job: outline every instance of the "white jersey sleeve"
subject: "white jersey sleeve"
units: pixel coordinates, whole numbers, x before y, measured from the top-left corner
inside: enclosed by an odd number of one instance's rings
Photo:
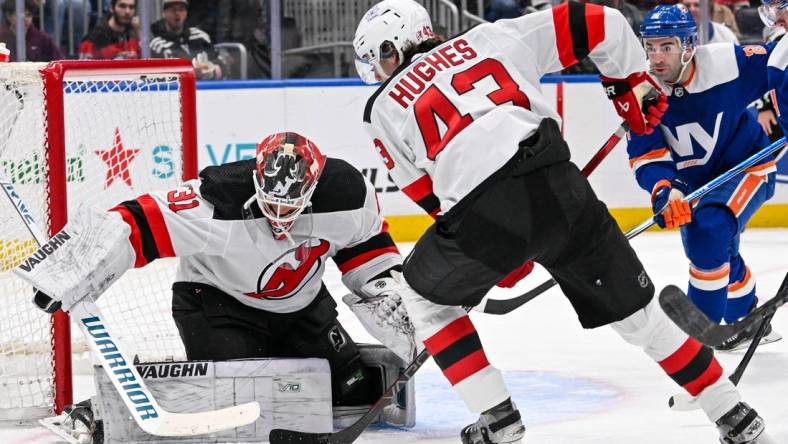
[[[131,230],[129,241],[135,253],[135,268],[141,267],[158,258],[171,257],[182,257],[200,254],[222,255],[228,243],[227,230],[221,228],[221,222],[213,219],[213,205],[200,195],[200,180],[192,180],[173,190],[155,192],[143,195],[120,204],[110,210],[119,213]]]
[[[641,43],[622,14],[617,10],[597,5],[574,2],[566,2],[554,8],[513,19],[497,21],[492,29],[505,33],[520,43],[531,57],[523,55],[526,60],[533,59],[541,75],[562,70],[576,64],[588,55],[603,75],[615,78],[623,78],[635,72],[647,70],[646,59]]]
[[[346,287],[354,293],[358,294],[362,286],[375,277],[396,266],[401,265],[402,259],[388,231],[387,223],[380,213],[377,197],[374,189],[370,182],[364,179],[366,194],[362,208],[354,212],[354,217],[356,224],[355,234],[349,242],[336,252],[333,259],[342,273],[342,280]]]

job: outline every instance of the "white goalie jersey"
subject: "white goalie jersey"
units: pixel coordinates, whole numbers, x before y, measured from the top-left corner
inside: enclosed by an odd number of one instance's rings
[[[614,78],[622,78],[647,69],[645,52],[623,16],[615,9],[579,2],[567,2],[552,9],[515,18],[477,26],[400,66],[369,100],[364,113],[365,125],[393,180],[407,195],[432,216],[445,212],[514,156],[520,142],[532,135],[543,118],[560,119],[551,101],[541,93],[540,78],[546,74],[562,70],[589,56],[602,74]]]
[[[386,222],[380,214],[374,188],[357,170],[344,161],[328,158],[311,200],[311,205],[295,222],[290,231],[291,239],[276,240],[266,219],[254,201],[245,211],[244,204],[255,193],[252,175],[255,165],[254,159],[203,169],[198,180],[188,181],[178,189],[146,194],[110,209],[108,218],[116,227],[118,241],[109,248],[117,251],[92,251],[82,242],[61,242],[50,256],[35,264],[38,268],[70,269],[46,262],[56,262],[68,247],[80,252],[73,256],[89,257],[98,256],[112,258],[103,262],[126,262],[114,267],[120,273],[132,267],[142,267],[158,258],[175,257],[180,258],[176,281],[203,283],[217,288],[249,306],[276,313],[289,313],[307,307],[320,292],[327,258],[332,258],[342,273],[343,283],[355,293],[370,279],[401,263],[401,257],[387,230]],[[67,273],[33,269],[31,274],[21,276],[45,291],[49,290],[34,273],[45,273],[56,278]],[[70,220],[63,233],[87,225],[100,225],[96,222],[78,223]],[[78,273],[90,275],[93,270],[86,270]],[[31,268],[29,260],[21,266]],[[107,249],[106,244],[93,249]]]

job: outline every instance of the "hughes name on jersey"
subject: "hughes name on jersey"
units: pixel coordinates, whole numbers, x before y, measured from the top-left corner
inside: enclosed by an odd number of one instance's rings
[[[683,85],[665,86],[669,107],[662,120],[660,130],[648,135],[631,135],[628,145],[630,162],[640,186],[648,192],[652,192],[656,184],[662,180],[682,179],[693,191],[767,145],[769,140],[756,118],[747,111],[747,106],[768,90],[766,65],[775,44],[765,45],[737,46],[729,42],[698,46],[694,59],[690,80]],[[773,160],[767,159],[750,170],[765,174],[775,170]]]
[[[131,228],[129,240],[134,251],[135,267],[141,267],[158,258],[178,256],[180,260],[176,280],[210,284],[249,306],[277,313],[290,313],[306,307],[319,294],[326,260],[332,257],[343,275],[342,281],[354,293],[371,278],[401,263],[401,258],[387,230],[387,226],[379,211],[374,189],[355,168],[341,160],[328,158],[311,200],[311,207],[297,218],[289,233],[293,241],[275,239],[268,223],[255,202],[244,212],[244,204],[255,192],[252,175],[255,167],[254,159],[203,169],[198,180],[189,181],[176,190],[147,194],[113,208]]]
[[[401,65],[368,101],[364,116],[365,125],[391,176],[404,192],[430,214],[444,213],[516,154],[519,143],[534,134],[543,118],[561,121],[551,102],[541,92],[540,79],[545,74],[562,70],[589,55],[604,76],[622,78],[647,69],[644,51],[623,16],[616,10],[596,5],[568,2],[550,10],[529,14],[519,18],[480,25]],[[479,147],[478,140],[489,142]]]

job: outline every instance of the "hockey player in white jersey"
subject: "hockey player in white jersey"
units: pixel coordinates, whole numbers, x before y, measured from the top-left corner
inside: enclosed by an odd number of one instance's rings
[[[653,285],[631,247],[578,168],[569,161],[570,152],[559,131],[558,115],[541,92],[539,81],[544,74],[562,70],[589,55],[602,74],[603,85],[616,110],[637,134],[652,133],[665,110],[665,97],[646,72],[646,54],[621,13],[605,7],[569,1],[550,10],[479,26],[444,42],[434,39],[427,10],[411,0],[385,0],[368,11],[358,26],[354,41],[360,77],[370,82],[384,81],[365,106],[364,123],[391,176],[401,189],[429,213],[437,216],[435,224],[423,235],[404,264],[400,292],[419,338],[469,409],[480,414],[479,420],[461,431],[462,442],[475,444],[519,442],[526,432],[500,372],[489,363],[476,330],[462,307],[477,305],[492,286],[525,261],[533,260],[545,267],[558,282],[586,329],[610,324],[624,339],[641,347],[677,383],[698,399],[708,418],[718,426],[721,443],[753,443],[764,431],[763,419],[744,403],[709,348],[683,333],[664,313],[654,297]]]
[[[371,404],[380,396],[380,382],[361,364],[358,348],[338,321],[335,303],[322,281],[327,258],[332,258],[342,273],[342,281],[353,293],[344,298],[370,332],[407,362],[415,355],[412,329],[398,296],[389,291],[394,288],[391,270],[401,270],[401,258],[379,211],[374,189],[355,168],[344,161],[323,156],[313,142],[298,134],[290,132],[270,135],[257,146],[256,158],[203,169],[198,179],[187,182],[177,189],[151,193],[122,203],[106,212],[82,207],[62,229],[70,237],[43,260],[25,261],[15,272],[40,290],[36,297],[37,304],[51,313],[59,308],[67,311],[83,297],[96,297],[128,269],[142,267],[158,258],[179,257],[180,261],[173,289],[173,315],[189,360],[222,360],[270,357],[315,357],[327,359],[331,368],[333,403],[342,406]]]

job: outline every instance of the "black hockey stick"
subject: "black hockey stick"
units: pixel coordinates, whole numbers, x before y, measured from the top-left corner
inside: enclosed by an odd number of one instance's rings
[[[551,279],[541,284],[535,288],[523,294],[510,299],[488,299],[479,310],[485,313],[499,315],[506,314],[510,312],[551,288],[556,284],[555,280]],[[622,122],[616,130],[607,140],[604,144],[587,163],[581,171],[584,176],[588,177],[621,140],[629,130],[629,126],[626,122]]]
[[[728,378],[734,385],[738,384],[762,339],[765,335],[771,321],[775,313],[774,311],[763,320],[744,355],[742,359],[734,371]],[[693,410],[699,408],[696,397],[693,397],[686,393],[681,393],[670,397],[668,403],[670,409],[678,411],[682,411]]]
[[[710,320],[686,295],[682,290],[677,287],[670,285],[664,288],[660,294],[659,301],[661,306],[671,319],[684,331],[704,344],[712,347],[717,346],[734,335],[739,334],[772,316],[778,308],[788,301],[788,273],[784,279],[776,296],[755,309],[742,319],[732,324],[720,325]]]
[[[749,157],[732,168],[683,198],[692,204],[711,191],[735,177],[746,169],[767,158],[782,148],[786,142],[785,136]],[[506,314],[518,308],[554,286],[557,282],[552,278],[526,293],[510,299],[500,300],[494,299],[488,300],[480,311],[493,314]],[[657,213],[650,218],[626,233],[626,238],[630,240],[645,231],[656,223]]]

